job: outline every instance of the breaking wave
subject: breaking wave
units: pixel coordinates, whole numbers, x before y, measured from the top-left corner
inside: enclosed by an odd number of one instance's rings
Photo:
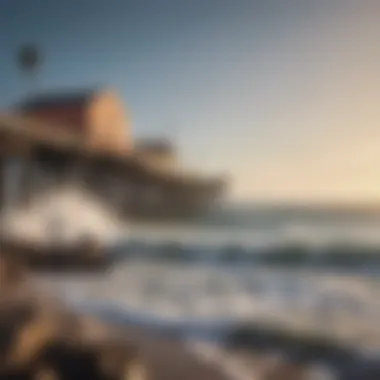
[[[104,242],[111,242],[120,237],[121,233],[125,234],[125,228],[115,214],[114,214],[95,197],[89,194],[73,183],[57,188],[52,188],[34,197],[27,205],[10,205],[3,214],[1,220],[2,233],[6,236],[17,239],[23,239],[28,241],[46,244],[52,243],[61,244],[72,243],[84,236],[92,236]]]

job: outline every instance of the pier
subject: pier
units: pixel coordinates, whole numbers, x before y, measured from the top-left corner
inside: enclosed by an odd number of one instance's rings
[[[162,171],[150,165],[142,158],[132,152],[121,154],[111,150],[91,146],[83,136],[67,128],[56,128],[53,122],[42,122],[24,115],[12,114],[0,115],[0,191],[1,197],[0,208],[5,207],[7,192],[16,204],[31,201],[36,194],[40,194],[64,183],[75,182],[100,199],[122,217],[186,217],[199,214],[220,197],[224,184],[224,178],[205,178],[191,176],[178,172]],[[10,185],[10,181],[16,190],[6,191]],[[8,175],[11,170],[13,175]]]

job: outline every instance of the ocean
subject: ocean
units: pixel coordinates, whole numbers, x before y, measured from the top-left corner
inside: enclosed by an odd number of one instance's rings
[[[40,275],[36,278],[42,285],[57,293],[79,310],[89,311],[108,319],[171,331],[181,335],[199,356],[205,350],[198,347],[200,343],[209,347],[220,347],[226,332],[239,326],[260,323],[300,334],[310,334],[331,339],[347,347],[355,347],[359,355],[380,358],[380,213],[366,210],[325,210],[295,208],[251,207],[224,207],[206,218],[184,222],[132,222],[118,226],[116,234],[113,222],[109,221],[113,237],[109,242],[110,253],[118,256],[118,263],[106,275],[68,275],[62,276]],[[87,221],[96,219],[98,224],[101,219],[88,217]]]
[[[236,264],[264,265],[299,268],[347,273],[351,272],[377,276],[380,272],[380,211],[340,209],[339,210],[283,207],[262,207],[245,205],[247,206],[224,207],[208,217],[185,223],[133,223],[128,228],[128,236],[121,239],[121,245],[125,244],[129,249],[149,256],[172,255],[174,259],[180,256],[185,260],[197,258],[204,261],[212,261],[216,266],[223,263]]]

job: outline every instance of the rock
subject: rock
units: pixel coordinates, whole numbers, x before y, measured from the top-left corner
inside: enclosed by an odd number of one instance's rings
[[[180,341],[163,337],[150,331],[129,327],[112,326],[94,318],[73,312],[63,303],[32,286],[27,275],[27,269],[19,262],[2,251],[0,257],[1,286],[0,291],[0,380],[35,380],[43,378],[49,380],[81,380],[85,379],[100,380],[210,380],[229,380],[218,368],[203,362],[187,351]]]

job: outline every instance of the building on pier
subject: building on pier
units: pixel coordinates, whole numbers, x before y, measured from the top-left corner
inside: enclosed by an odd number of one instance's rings
[[[130,123],[121,101],[113,91],[84,91],[72,93],[49,94],[22,101],[8,113],[0,116],[0,148],[3,173],[7,162],[16,158],[22,167],[21,190],[21,199],[31,199],[37,190],[40,194],[44,187],[38,174],[43,172],[45,177],[51,178],[59,183],[73,176],[79,176],[90,192],[96,193],[108,204],[116,209],[123,215],[130,217],[153,218],[171,218],[197,216],[203,213],[222,197],[226,184],[223,177],[205,178],[198,175],[190,175],[181,169],[175,148],[169,143],[162,140],[146,140],[140,143],[133,143]],[[4,189],[4,175],[0,175],[3,183],[0,188]]]
[[[83,91],[48,93],[26,99],[17,105],[16,112],[38,122],[49,123],[52,128],[65,130],[74,133],[83,140],[83,144],[89,149],[109,151],[116,154],[127,154],[131,152],[132,148],[132,143],[130,123],[125,109],[122,102],[114,91],[110,90],[81,90]]]

